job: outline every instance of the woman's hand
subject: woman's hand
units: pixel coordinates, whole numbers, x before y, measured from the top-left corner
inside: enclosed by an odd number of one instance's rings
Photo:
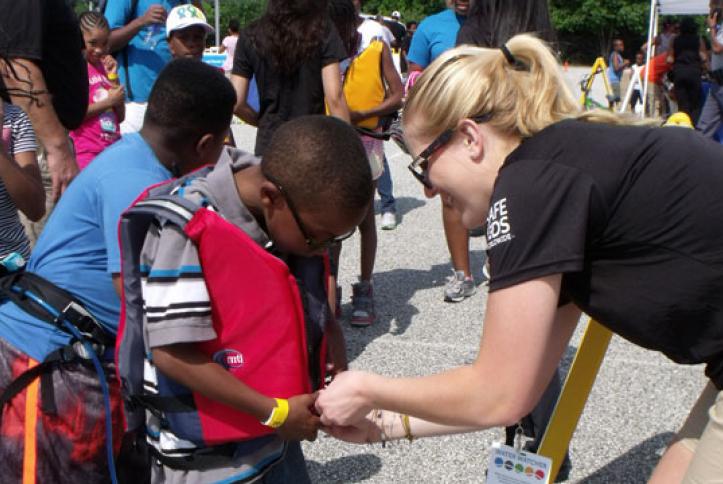
[[[371,411],[363,419],[352,425],[344,426],[336,426],[322,427],[323,431],[335,438],[347,442],[359,444],[378,442],[381,440],[381,434],[379,426],[374,422]]]
[[[372,375],[356,371],[347,371],[337,375],[329,386],[321,392],[316,404],[317,409],[321,415],[322,424],[326,426],[345,426],[355,424],[360,421],[372,410],[372,406],[365,394],[368,378]]]

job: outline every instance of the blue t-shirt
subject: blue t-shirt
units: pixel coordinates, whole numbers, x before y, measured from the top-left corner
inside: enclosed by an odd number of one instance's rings
[[[624,69],[622,65],[623,65],[623,58],[621,54],[615,51],[612,51],[609,57],[608,74],[609,80],[613,83],[621,83],[622,73]],[[619,62],[620,68],[617,72],[614,68],[614,59],[617,58]]]
[[[119,79],[126,88],[126,100],[136,102],[147,102],[152,87],[158,75],[165,65],[172,59],[167,42],[165,24],[151,24],[144,27],[132,38],[127,47],[129,78],[132,89],[128,90],[122,51],[117,54]],[[136,18],[143,16],[149,7],[155,4],[160,4],[168,12],[175,6],[189,2],[181,0],[138,0],[135,12],[131,12],[132,0],[108,0],[104,14],[107,19],[111,29],[116,29],[124,26]]]
[[[407,57],[408,61],[416,64],[423,68],[427,67],[440,55],[447,50],[455,47],[458,31],[465,21],[466,17],[458,15],[451,9],[447,9],[439,13],[428,17],[423,20],[418,27],[413,37]]]
[[[118,240],[118,222],[121,214],[148,186],[170,179],[172,175],[158,160],[150,147],[139,133],[126,135],[99,155],[70,185],[53,211],[30,257],[27,270],[38,274],[72,293],[106,328],[115,333],[120,315],[120,301],[112,284],[111,274],[120,272],[120,252]],[[49,353],[66,344],[69,339],[66,334],[31,316],[10,301],[0,304],[0,337],[36,360],[42,360]]]

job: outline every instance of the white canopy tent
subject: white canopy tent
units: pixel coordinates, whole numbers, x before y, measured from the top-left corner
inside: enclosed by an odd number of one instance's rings
[[[652,3],[657,4],[661,16],[662,15],[707,15],[709,12],[709,0],[657,0]]]
[[[707,15],[709,12],[709,0],[651,0],[650,19],[648,41],[647,45],[651,47],[647,49],[646,60],[646,65],[650,66],[651,59],[655,54],[654,40],[657,36],[658,30],[658,20],[661,15]],[[644,79],[643,100],[643,114],[645,111],[648,95],[649,81],[647,71]]]

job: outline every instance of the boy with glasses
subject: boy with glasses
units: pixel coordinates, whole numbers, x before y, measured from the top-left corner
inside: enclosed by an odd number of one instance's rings
[[[222,339],[239,321],[223,318],[222,297],[213,290],[220,277],[231,288],[241,276],[231,262],[212,275],[204,272],[210,267],[202,249],[180,226],[158,220],[148,228],[140,253],[142,275],[143,331],[147,354],[144,376],[160,390],[166,380],[215,403],[220,403],[275,430],[271,435],[216,445],[205,445],[179,437],[184,427],[171,428],[168,412],[148,411],[146,425],[153,454],[161,465],[152,465],[153,482],[226,482],[262,478],[264,483],[309,482],[299,440],[314,440],[321,420],[312,410],[316,394],[297,395],[286,400],[276,395],[266,395],[221,365],[203,346]],[[275,132],[262,160],[245,154],[230,163],[220,162],[211,172],[186,180],[172,194],[209,210],[242,231],[257,244],[292,267],[321,261],[309,259],[325,254],[330,246],[349,236],[367,212],[373,189],[369,164],[358,136],[350,125],[329,116],[306,116],[287,122]],[[342,332],[330,314],[323,295],[321,316],[306,315],[308,353],[320,355],[321,333],[326,333],[332,373],[347,369]],[[284,303],[282,293],[264,294],[275,302],[262,302],[240,289],[231,295],[235,300],[246,297],[248,305],[266,304],[266,318],[273,317],[270,306]],[[311,302],[302,283],[298,283],[305,314]],[[270,321],[259,332],[272,331],[274,321]],[[259,274],[258,287],[269,283]],[[233,363],[245,364],[240,352],[234,350],[240,356]],[[295,338],[293,333],[285,333],[283,339]],[[315,376],[309,375],[313,389]]]

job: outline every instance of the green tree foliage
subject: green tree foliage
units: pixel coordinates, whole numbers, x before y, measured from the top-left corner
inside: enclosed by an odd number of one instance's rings
[[[220,12],[221,38],[225,36],[228,24],[231,19],[237,19],[242,27],[259,17],[264,11],[266,7],[266,0],[220,0]],[[205,0],[203,4],[207,18],[212,24],[214,17],[214,2]]]
[[[648,25],[650,5],[649,0],[549,0],[552,20],[558,34],[561,49],[565,57],[589,61],[596,56],[609,54],[612,39],[619,36],[625,40],[628,53],[637,50],[644,41]]]
[[[427,16],[438,12],[445,8],[445,4],[444,0],[364,0],[362,9],[364,13],[373,14],[381,14],[389,17],[393,11],[398,11],[402,14],[401,22],[407,22],[412,20],[419,21]]]

